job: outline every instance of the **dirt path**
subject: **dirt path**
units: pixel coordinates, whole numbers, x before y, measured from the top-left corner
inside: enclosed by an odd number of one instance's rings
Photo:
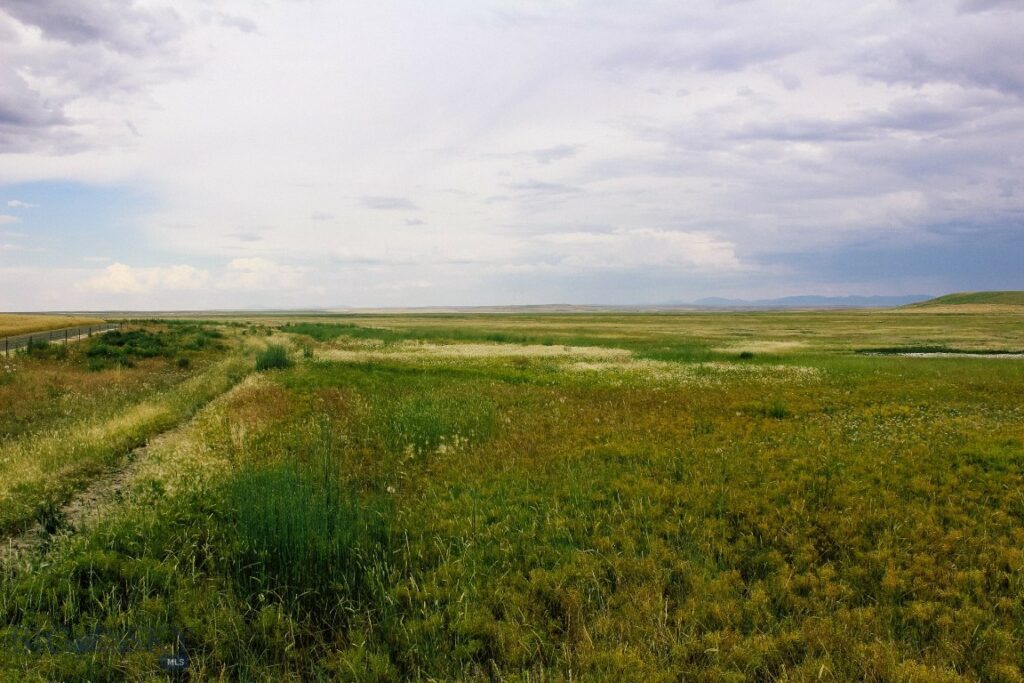
[[[0,540],[0,566],[11,566],[45,553],[60,540],[74,535],[99,519],[125,496],[135,482],[138,471],[145,463],[150,452],[169,447],[183,435],[188,432],[203,415],[233,394],[245,381],[241,380],[213,399],[188,419],[154,436],[144,445],[129,452],[119,463],[91,481],[87,486],[78,492],[46,521],[36,523],[26,531]]]

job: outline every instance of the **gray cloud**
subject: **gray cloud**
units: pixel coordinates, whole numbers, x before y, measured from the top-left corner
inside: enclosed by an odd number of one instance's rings
[[[936,22],[929,26],[888,37],[878,45],[854,56],[849,66],[869,77],[893,84],[905,82],[919,87],[929,83],[954,83],[967,88],[991,89],[1024,98],[1024,60],[1020,59],[1020,36],[1024,34],[1024,13],[1011,13],[994,20],[987,15],[960,16],[948,22]]]
[[[678,40],[643,41],[621,49],[603,61],[604,67],[617,70],[644,70],[648,69],[723,72],[739,71],[753,66],[771,63],[806,48],[807,40],[792,34],[791,30],[784,26],[776,25],[769,31],[753,26],[722,29],[703,36],[686,31]]]
[[[247,16],[220,15],[207,0],[17,2],[0,4],[0,151],[24,153],[0,157],[0,175],[12,179],[118,182],[151,193],[158,208],[141,217],[122,215],[118,239],[89,245],[97,253],[118,254],[142,232],[147,244],[212,261],[226,254],[306,265],[326,299],[376,297],[390,281],[436,283],[429,293],[415,288],[394,297],[447,297],[450,302],[506,297],[514,275],[533,301],[569,295],[621,301],[733,293],[746,286],[767,297],[830,281],[814,255],[835,265],[836,287],[850,287],[870,276],[874,293],[899,284],[900,251],[934,254],[941,268],[913,255],[915,277],[947,278],[960,250],[982,264],[985,250],[1003,250],[1023,233],[1024,67],[1017,44],[1024,28],[1016,0],[940,0],[936,2],[788,4],[766,1],[661,3],[523,3],[501,0],[467,11],[465,3],[406,4],[396,13],[372,3],[320,3],[317,15],[338,29],[328,38],[316,31],[299,3],[237,3]],[[36,237],[44,212],[13,211]],[[697,278],[682,273],[702,252],[710,267]],[[1007,280],[1017,277],[1001,254],[991,254]],[[896,276],[868,264],[875,253]],[[298,302],[309,292],[292,291],[279,299]],[[275,94],[251,105],[252,90]]]
[[[22,152],[34,149],[60,153],[74,152],[95,145],[110,145],[113,139],[89,139],[101,129],[125,131],[136,137],[137,131],[124,119],[102,122],[68,114],[74,104],[110,101],[191,72],[194,66],[180,53],[179,42],[190,26],[171,6],[145,6],[125,0],[98,0],[84,3],[70,0],[8,0],[0,6],[0,47],[6,56],[0,64],[0,152]],[[41,40],[24,39],[25,30],[38,30]]]
[[[172,7],[148,8],[123,0],[91,0],[85,3],[72,0],[6,0],[2,10],[22,23],[38,28],[46,38],[75,45],[100,44],[115,51],[137,55],[150,53],[177,39],[184,30],[184,22]]]
[[[577,145],[562,144],[531,151],[529,154],[534,160],[541,164],[548,164],[552,162],[570,158],[576,155],[581,148]]]
[[[416,204],[406,197],[390,196],[365,196],[360,199],[360,203],[363,207],[378,210],[415,210],[418,208]]]
[[[983,12],[999,9],[1003,9],[1019,11],[1024,9],[1018,0],[961,0],[958,8],[960,12],[965,14]]]
[[[970,107],[962,105],[942,104],[921,99],[898,101],[885,110],[867,111],[837,119],[788,119],[752,124],[738,134],[739,138],[802,141],[849,141],[875,139],[879,136],[894,132],[931,133],[957,127],[965,122],[987,114],[989,110],[972,111]]]
[[[531,179],[526,181],[509,184],[510,188],[523,195],[529,195],[533,196],[544,195],[568,195],[581,193],[583,189],[562,183],[546,182]]]

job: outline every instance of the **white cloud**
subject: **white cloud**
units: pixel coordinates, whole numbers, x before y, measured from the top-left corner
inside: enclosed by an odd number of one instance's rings
[[[87,279],[83,284],[84,288],[100,292],[119,294],[134,294],[161,291],[182,291],[203,289],[211,279],[208,272],[187,265],[177,265],[165,267],[134,267],[118,262],[104,269],[101,274]]]
[[[836,252],[881,243],[911,245],[934,239],[934,225],[971,225],[981,232],[1018,231],[1024,208],[1024,69],[1011,55],[1024,26],[1024,14],[1001,0],[790,5],[769,1],[672,3],[540,3],[488,0],[477,3],[255,3],[226,0],[212,13],[206,0],[151,0],[128,7],[106,0],[90,3],[8,3],[0,14],[0,152],[0,184],[53,180],[128,187],[154,198],[152,212],[126,220],[121,238],[144,244],[154,267],[180,262],[228,264],[209,270],[206,293],[220,304],[249,304],[248,291],[281,303],[323,293],[322,299],[376,305],[398,283],[432,282],[432,288],[409,287],[394,297],[421,295],[423,304],[503,299],[509,292],[507,275],[543,271],[575,277],[612,271],[629,287],[625,272],[704,273],[700,286],[743,274],[755,294],[780,253]],[[108,285],[153,294],[160,277],[116,263],[129,271],[102,274]],[[98,253],[121,253],[113,240],[88,247]],[[274,92],[253,107],[250,92]]]
[[[36,204],[30,203],[15,199],[7,201],[7,206],[13,208],[36,208],[40,205]]]
[[[0,215],[0,225],[17,223],[21,221],[21,219],[15,216],[9,215]]]
[[[302,270],[294,267],[278,264],[268,259],[259,257],[233,259],[228,264],[225,272],[218,281],[218,286],[225,289],[248,290],[281,290],[292,289],[300,284]]]
[[[558,259],[558,265],[579,269],[608,269],[625,270],[643,268],[679,268],[720,271],[741,269],[742,265],[732,244],[704,233],[646,229],[621,229],[608,232],[573,232],[539,236],[536,240],[546,247],[546,252]]]

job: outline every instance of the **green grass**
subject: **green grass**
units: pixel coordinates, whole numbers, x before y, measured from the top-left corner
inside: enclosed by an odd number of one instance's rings
[[[389,343],[412,340],[452,342],[463,341],[478,341],[500,343],[537,343],[549,345],[555,343],[551,337],[501,332],[491,332],[462,328],[450,328],[433,330],[415,329],[398,329],[367,326],[350,323],[287,323],[280,328],[286,332],[308,336],[319,341],[329,341],[343,337],[362,339],[374,339]]]
[[[256,361],[256,370],[263,371],[273,369],[282,369],[290,367],[293,363],[286,348],[282,345],[278,344],[270,344],[262,351],[257,354]]]
[[[313,357],[277,372],[258,374],[198,414],[185,439],[154,447],[159,466],[133,482],[105,516],[0,577],[0,673],[51,679],[157,678],[156,655],[170,647],[175,629],[187,631],[195,680],[563,680],[832,681],[1017,681],[1024,670],[1024,431],[1024,362],[860,356],[859,348],[1017,348],[1024,326],[1019,316],[831,312],[673,316],[416,316],[333,321],[303,329]],[[491,341],[495,334],[520,344],[548,338],[556,345],[630,348],[637,375],[620,368],[582,371],[555,356],[401,357],[407,339],[443,342]],[[73,651],[78,638],[100,627],[113,634],[152,627],[155,646],[110,638],[84,656]],[[25,634],[62,634],[55,649],[11,645]],[[379,355],[351,362],[329,361],[331,349],[369,349]],[[24,360],[57,369],[59,360]],[[363,334],[386,343],[368,348]]]
[[[968,304],[992,304],[1024,306],[1024,291],[981,291],[977,292],[962,292],[942,296],[912,305],[914,307],[921,307]]]
[[[242,471],[228,483],[229,506],[234,512],[239,547],[235,577],[245,599],[270,594],[282,600],[289,608],[328,624],[343,618],[352,605],[378,596],[389,535],[389,517],[385,505],[354,497],[342,487],[329,448],[310,463],[284,463]]]

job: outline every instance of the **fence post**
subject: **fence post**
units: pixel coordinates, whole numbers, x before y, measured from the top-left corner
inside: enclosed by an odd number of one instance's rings
[[[69,330],[65,329],[65,335],[64,333],[65,340],[64,338],[65,344],[66,347],[68,343],[68,331]]]

